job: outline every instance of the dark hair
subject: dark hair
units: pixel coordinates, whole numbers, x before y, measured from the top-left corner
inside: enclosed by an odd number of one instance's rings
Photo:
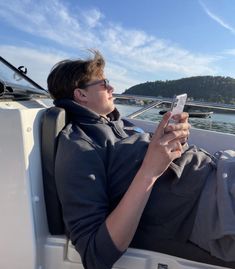
[[[105,67],[105,61],[102,55],[98,51],[94,50],[89,50],[93,53],[93,58],[89,58],[85,60],[80,59],[72,60],[64,60],[57,63],[52,69],[47,79],[48,90],[51,95],[53,99],[59,99],[66,98],[73,99],[73,94],[75,89],[81,87],[81,88],[95,76],[100,77],[103,75],[104,65]]]

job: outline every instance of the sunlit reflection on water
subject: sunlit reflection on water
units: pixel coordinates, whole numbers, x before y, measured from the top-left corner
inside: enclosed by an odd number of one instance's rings
[[[235,114],[221,114],[215,113],[210,117],[212,118],[192,118],[190,117],[189,121],[192,126],[192,127],[196,128],[209,130],[226,133],[230,133],[235,134]],[[138,119],[147,120],[157,122],[161,120],[162,119],[162,115],[158,114],[161,109],[156,108],[149,111],[148,111],[143,114],[136,117]],[[128,105],[116,105],[121,114],[121,115],[126,116],[132,113],[141,108],[141,107],[132,106]]]

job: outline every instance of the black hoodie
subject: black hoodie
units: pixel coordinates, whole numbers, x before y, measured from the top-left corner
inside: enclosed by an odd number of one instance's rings
[[[64,221],[76,250],[80,253],[84,267],[88,269],[110,269],[122,254],[115,246],[108,232],[105,222],[107,217],[117,205],[135,176],[144,158],[149,142],[149,134],[130,132],[130,128],[126,128],[116,108],[107,119],[82,106],[71,100],[65,99],[56,101],[54,104],[65,109],[69,118],[70,122],[60,134],[56,159],[55,176],[59,197],[62,205]],[[199,196],[204,183],[213,166],[211,158],[202,151],[192,147],[187,150],[164,174],[155,184],[141,219],[131,246],[146,249],[158,250],[157,243],[159,239],[176,240],[182,242],[187,241],[191,232]]]

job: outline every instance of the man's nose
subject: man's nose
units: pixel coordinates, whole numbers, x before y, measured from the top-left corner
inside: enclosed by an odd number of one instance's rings
[[[109,92],[113,92],[114,91],[114,87],[113,87],[110,85],[108,85],[108,90]]]

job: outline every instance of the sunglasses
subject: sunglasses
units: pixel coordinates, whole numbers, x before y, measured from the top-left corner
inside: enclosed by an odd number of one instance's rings
[[[83,89],[87,88],[87,87],[96,85],[102,83],[104,83],[103,87],[104,86],[107,90],[110,86],[109,81],[108,79],[101,79],[103,80],[99,80],[91,83],[83,84],[85,85],[81,88]]]

